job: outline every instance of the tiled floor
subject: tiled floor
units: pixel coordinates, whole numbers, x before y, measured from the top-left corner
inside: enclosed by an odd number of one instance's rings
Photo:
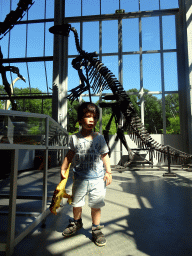
[[[192,255],[192,174],[189,170],[177,169],[171,169],[177,177],[162,177],[166,170],[152,169],[132,168],[121,171],[113,169],[113,181],[111,185],[107,187],[106,205],[102,210],[102,222],[105,226],[102,232],[106,235],[107,243],[105,247],[97,247],[91,240],[91,221],[90,210],[87,204],[83,207],[83,213],[82,217],[84,225],[83,229],[79,231],[77,235],[66,239],[61,235],[64,228],[68,223],[69,217],[72,217],[72,207],[65,202],[64,206],[60,208],[57,215],[49,214],[46,220],[46,228],[41,228],[40,224],[37,229],[26,237],[15,247],[13,255],[24,256],[73,255],[95,255],[99,254],[103,255],[140,256],[148,255],[157,256],[175,256]],[[42,174],[36,171],[19,173],[18,184],[18,193],[33,193],[37,194],[41,193],[42,181]],[[41,207],[40,201],[18,200],[17,210],[22,211],[38,211]],[[49,195],[51,195],[60,179],[59,168],[49,169],[48,188]],[[16,234],[23,228],[31,222],[33,218],[29,217],[24,218],[18,217],[16,220]],[[0,216],[5,219],[1,224],[1,241],[3,238],[3,230],[6,231],[6,216]],[[6,191],[9,182],[4,180],[1,184],[1,191]],[[68,192],[71,192],[72,181],[71,176],[68,182]],[[0,255],[6,255],[2,251]]]

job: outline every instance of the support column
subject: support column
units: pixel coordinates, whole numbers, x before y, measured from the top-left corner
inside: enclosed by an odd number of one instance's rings
[[[180,11],[176,17],[177,46],[178,50],[178,72],[179,76],[178,77],[179,91],[180,113],[181,134],[183,142],[184,142],[184,146],[183,150],[188,153],[192,154],[192,22],[191,18],[192,14],[192,0],[179,0]]]
[[[187,90],[187,99],[188,117],[188,133],[189,141],[188,139],[189,145],[189,151],[192,155],[192,17],[192,0],[186,0],[186,16],[187,34],[188,52],[188,58],[189,76],[189,82]]]
[[[54,34],[54,43],[53,66],[53,92],[52,113],[52,118],[60,124],[66,129],[67,129],[67,100],[64,98],[67,96],[68,74],[68,57],[67,59],[68,51],[68,37],[65,37],[60,35]],[[54,25],[59,25],[64,24],[64,19],[65,1],[55,0],[54,23]]]

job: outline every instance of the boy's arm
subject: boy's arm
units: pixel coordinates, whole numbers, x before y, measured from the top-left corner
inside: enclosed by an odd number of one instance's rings
[[[102,159],[105,167],[106,172],[104,177],[104,181],[107,180],[106,186],[109,186],[107,185],[111,184],[112,180],[112,173],[111,171],[110,160],[107,152],[106,154],[102,155]]]
[[[75,152],[71,150],[69,150],[64,159],[63,163],[61,167],[61,175],[62,179],[63,179],[67,178],[65,177],[65,173],[68,168],[69,165],[72,161],[75,154]]]

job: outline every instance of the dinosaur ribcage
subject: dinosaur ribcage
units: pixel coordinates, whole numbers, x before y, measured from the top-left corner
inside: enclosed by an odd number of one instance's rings
[[[130,98],[123,88],[120,82],[116,79],[114,75],[101,61],[96,58],[89,58],[88,54],[86,54],[88,58],[88,76],[90,85],[94,93],[98,93],[103,90],[110,89],[115,97],[117,103],[120,110],[123,114],[126,121],[126,125],[130,138],[134,140],[137,145],[141,148],[146,149],[152,149],[154,156],[158,158],[158,162],[166,159],[168,155],[168,150],[166,146],[160,144],[152,138],[142,123],[140,118],[137,114],[132,103]],[[191,155],[184,152],[178,150],[172,147],[169,147],[169,153],[172,160],[175,160],[182,164],[191,160]]]

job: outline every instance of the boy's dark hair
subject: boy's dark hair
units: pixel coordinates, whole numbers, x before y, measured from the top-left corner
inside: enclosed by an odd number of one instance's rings
[[[91,112],[96,114],[96,118],[98,121],[100,113],[98,106],[93,103],[89,102],[84,102],[80,104],[78,108],[78,121],[80,121],[83,117],[86,112]]]

